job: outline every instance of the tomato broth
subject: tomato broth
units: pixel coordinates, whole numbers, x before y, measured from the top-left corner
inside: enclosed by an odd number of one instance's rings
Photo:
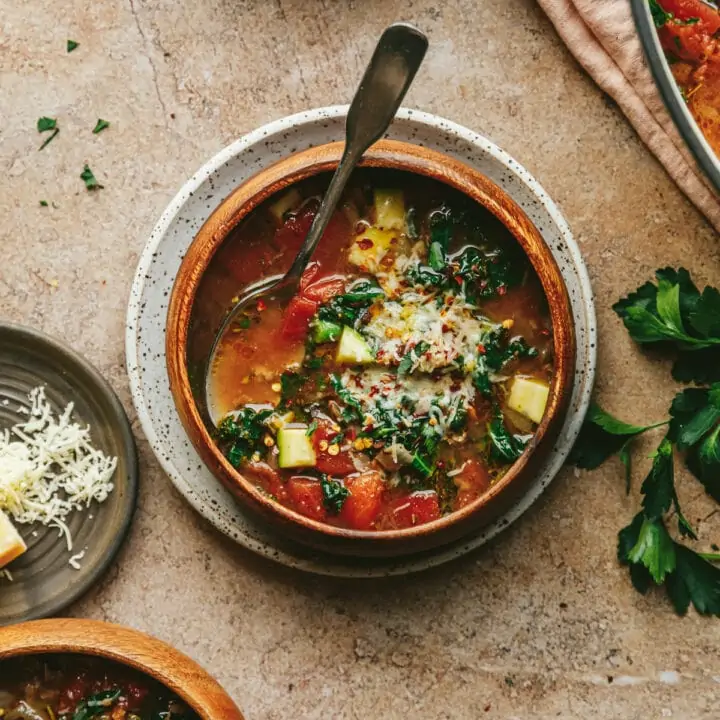
[[[405,528],[429,522],[473,502],[499,480],[522,453],[544,415],[553,373],[553,338],[546,298],[533,268],[512,235],[492,214],[460,193],[436,181],[400,171],[365,169],[356,172],[301,282],[297,295],[286,305],[269,296],[246,311],[223,338],[211,378],[211,415],[217,425],[216,440],[230,462],[274,500],[314,520],[356,530],[383,530]],[[214,329],[202,317],[221,317],[247,284],[287,271],[316,214],[327,174],[303,181],[258,207],[231,235],[212,262],[214,270],[202,282],[191,334],[210,337]]]

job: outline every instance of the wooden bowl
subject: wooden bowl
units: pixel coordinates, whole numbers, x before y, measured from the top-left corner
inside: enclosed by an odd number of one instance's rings
[[[203,720],[243,720],[243,715],[229,696],[217,682],[191,659],[168,645],[146,634],[120,626],[98,621],[74,619],[51,619],[36,621],[0,628],[0,661],[27,656],[36,656],[46,654],[76,654],[107,659],[141,672],[167,688],[180,698]]]
[[[343,143],[331,143],[296,153],[256,174],[231,193],[205,222],[187,252],[176,277],[170,301],[166,332],[166,353],[170,386],[180,418],[198,453],[216,477],[223,482],[249,511],[261,515],[277,530],[301,542],[325,551],[360,556],[400,556],[443,545],[459,538],[499,517],[524,488],[524,481],[532,477],[533,467],[545,448],[551,447],[571,393],[576,349],[572,314],[564,281],[552,253],[529,218],[507,193],[475,169],[433,150],[401,141],[382,140],[369,149],[360,166],[400,170],[432,178],[464,193],[493,214],[511,232],[528,257],[539,278],[548,301],[554,339],[555,371],[545,416],[521,457],[509,469],[506,474],[481,497],[462,509],[430,523],[400,530],[382,531],[358,531],[335,527],[310,519],[272,500],[230,464],[212,439],[212,423],[205,405],[204,383],[191,382],[188,353],[195,304],[204,275],[232,230],[265,200],[293,184],[317,174],[334,170],[341,156]],[[210,317],[202,317],[206,336],[203,340],[208,353],[213,336],[224,316],[220,308]],[[197,378],[204,375],[203,367],[195,369]]]

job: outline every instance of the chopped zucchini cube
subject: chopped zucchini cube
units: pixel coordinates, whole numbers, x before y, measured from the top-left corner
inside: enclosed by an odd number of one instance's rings
[[[342,326],[329,321],[317,320],[312,324],[314,342],[318,344],[322,344],[335,341],[340,337],[342,330]]]
[[[540,423],[544,415],[549,395],[549,387],[547,383],[537,379],[518,376],[513,380],[507,402],[508,407],[536,423]]]
[[[363,337],[356,331],[350,327],[344,326],[341,334],[336,356],[337,363],[352,364],[368,364],[374,362],[375,358],[372,350]]]
[[[307,435],[308,426],[299,424],[288,424],[279,429],[277,436],[277,445],[279,453],[278,460],[279,467],[284,468],[313,467],[316,462],[315,451],[311,440]]]
[[[395,230],[405,232],[405,219],[406,215],[405,211],[404,196],[402,190],[392,189],[375,189],[374,194],[375,217],[376,217],[375,225],[379,228],[385,230]]]
[[[368,227],[361,234],[357,236],[350,250],[348,258],[350,263],[368,272],[374,273],[379,270],[381,261],[391,248],[393,241],[399,236],[397,231],[382,230],[375,227]]]
[[[270,211],[274,217],[275,216],[278,221],[282,222],[286,213],[298,207],[302,201],[302,197],[296,187],[292,189],[280,196],[280,198],[270,205]]]

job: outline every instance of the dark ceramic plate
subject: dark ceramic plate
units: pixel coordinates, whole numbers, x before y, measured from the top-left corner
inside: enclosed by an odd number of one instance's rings
[[[75,403],[73,418],[80,424],[90,424],[93,445],[107,454],[118,458],[118,466],[113,479],[114,489],[102,506],[92,503],[86,511],[69,514],[67,523],[72,533],[74,544],[72,552],[68,552],[65,537],[58,537],[58,530],[40,525],[19,525],[18,529],[28,546],[28,552],[9,565],[13,581],[0,577],[0,626],[55,614],[84,593],[100,578],[117,553],[130,526],[137,498],[138,468],[135,444],[125,411],[109,385],[90,364],[61,343],[41,333],[15,325],[0,323],[0,430],[7,428],[27,417],[18,413],[19,406],[27,404],[27,392],[40,385],[45,385],[47,398],[55,413],[62,412],[71,401]],[[78,571],[68,564],[69,557],[84,550]]]
[[[720,161],[708,143],[688,108],[675,81],[661,46],[651,14],[648,0],[631,0],[635,22],[650,69],[666,106],[681,135],[695,157],[699,165],[712,183],[720,193]]]

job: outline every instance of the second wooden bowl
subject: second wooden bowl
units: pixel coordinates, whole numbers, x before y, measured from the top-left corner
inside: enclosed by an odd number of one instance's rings
[[[47,654],[74,654],[106,659],[140,672],[164,686],[185,702],[202,720],[243,720],[242,714],[230,697],[214,679],[190,658],[157,639],[129,628],[98,621],[74,619],[48,619],[0,628],[0,661]]]

